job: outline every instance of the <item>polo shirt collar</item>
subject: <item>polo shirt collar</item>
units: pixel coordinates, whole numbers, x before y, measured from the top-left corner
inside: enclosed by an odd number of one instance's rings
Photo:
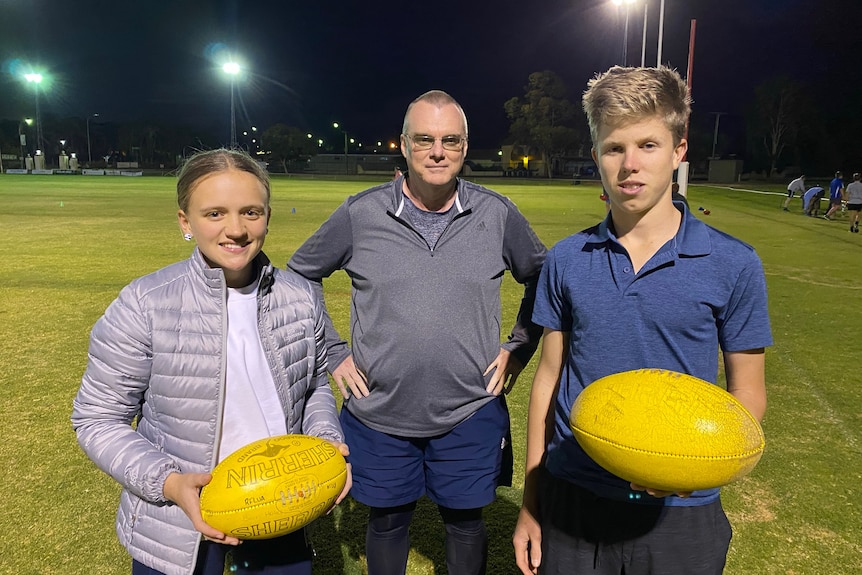
[[[404,174],[395,179],[391,183],[393,195],[393,212],[398,218],[402,214],[407,197],[403,190]],[[469,209],[469,203],[466,184],[463,179],[457,177],[456,182],[455,201],[453,206],[456,214],[461,214],[465,212]]]
[[[711,253],[711,243],[707,225],[693,216],[683,202],[674,202],[674,206],[683,214],[680,226],[675,237],[677,252],[680,256],[694,257],[707,255]],[[617,239],[611,228],[611,216],[610,211],[606,217],[593,231],[587,239],[588,243],[604,244],[609,242],[618,243]]]

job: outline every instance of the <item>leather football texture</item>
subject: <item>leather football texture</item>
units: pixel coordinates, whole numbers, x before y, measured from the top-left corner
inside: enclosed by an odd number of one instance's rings
[[[722,388],[689,375],[658,369],[643,369],[613,374],[589,384],[576,398],[570,416],[570,426],[578,443],[595,462],[616,476],[641,486],[666,491],[691,491],[719,487],[747,475],[757,464],[765,447],[765,438],[760,424],[738,400]]]
[[[243,539],[269,539],[295,531],[307,525],[327,511],[332,505],[345,486],[347,475],[346,460],[332,444],[322,439],[304,435],[292,434],[261,439],[237,450],[218,464],[212,472],[212,481],[201,490],[200,502],[202,516],[205,522],[228,535]]]

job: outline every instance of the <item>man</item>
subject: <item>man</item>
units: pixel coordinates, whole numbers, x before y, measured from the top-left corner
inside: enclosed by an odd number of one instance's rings
[[[715,489],[685,493],[662,491],[648,485],[633,485],[599,467],[578,445],[567,423],[573,403],[584,387],[609,374],[644,368],[655,368],[686,373],[716,384],[721,348],[728,389],[759,420],[766,409],[764,347],[772,344],[767,311],[765,275],[753,248],[704,224],[671,197],[672,177],[688,146],[683,136],[691,106],[685,82],[670,68],[614,68],[590,81],[582,100],[593,138],[593,154],[612,205],[605,221],[559,242],[548,254],[538,286],[533,321],[544,326],[543,347],[533,384],[529,408],[524,498],[513,540],[517,564],[523,573],[620,575],[717,575],[723,568],[732,532]]]
[[[838,171],[833,179],[830,183],[830,191],[829,208],[827,213],[822,217],[827,220],[831,220],[831,216],[841,207],[844,191],[843,176],[842,172]]]
[[[854,233],[858,233],[860,211],[862,211],[862,180],[862,175],[858,172],[853,174],[854,181],[848,185],[846,189],[847,195],[847,209],[850,221],[850,232]]]
[[[783,204],[783,211],[789,211],[788,207],[790,202],[797,191],[802,198],[806,190],[804,180],[805,176],[804,174],[791,181],[787,188],[787,196]],[[803,210],[805,207],[803,204]]]
[[[417,500],[425,493],[438,505],[445,526],[447,566],[451,574],[485,573],[487,538],[481,508],[493,501],[501,477],[510,421],[502,392],[510,387],[536,348],[542,330],[530,322],[537,279],[547,252],[525,219],[508,198],[458,178],[468,147],[467,121],[461,106],[447,93],[433,90],[417,98],[407,109],[399,144],[408,166],[406,175],[348,198],[290,259],[288,267],[316,282],[343,268],[352,279],[351,350],[328,323],[329,368],[346,401],[341,413],[354,481],[352,496],[371,508],[365,541],[369,575],[404,573],[410,544],[408,529]],[[516,324],[506,344],[500,345],[501,281],[506,269],[526,288]]]
[[[803,196],[803,203],[806,216],[814,217],[819,214],[820,200],[825,196],[825,189],[822,187],[815,184],[807,190]]]

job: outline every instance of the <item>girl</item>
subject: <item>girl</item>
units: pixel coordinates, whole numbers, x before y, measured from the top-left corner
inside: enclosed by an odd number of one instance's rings
[[[326,372],[323,309],[307,280],[291,272],[274,268],[262,251],[271,212],[269,176],[251,157],[239,151],[220,149],[199,153],[188,160],[179,173],[177,185],[178,219],[185,240],[198,243],[190,258],[138,279],[123,289],[92,329],[86,371],[73,406],[72,422],[82,449],[103,470],[124,486],[116,522],[118,537],[133,558],[132,575],[222,575],[229,549],[235,573],[310,574],[312,551],[302,530],[273,540],[242,542],[207,525],[200,514],[199,490],[210,481],[209,470],[236,449],[257,439],[288,433],[302,433],[327,439],[348,456]],[[350,475],[339,503],[352,484]]]

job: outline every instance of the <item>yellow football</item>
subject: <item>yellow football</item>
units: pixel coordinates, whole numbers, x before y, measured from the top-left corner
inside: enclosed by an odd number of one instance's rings
[[[327,511],[344,488],[347,476],[346,460],[331,443],[316,437],[293,434],[262,439],[237,450],[219,463],[212,472],[212,481],[202,489],[200,499],[202,518],[211,526],[239,539],[269,539],[295,531],[307,525]]]
[[[763,453],[765,441],[761,425],[738,400],[722,388],[689,375],[658,369],[643,369],[614,374],[600,379],[587,386],[577,397],[570,415],[570,426],[578,443],[591,458],[608,471],[625,480],[645,487],[668,491],[689,491],[719,487],[746,475],[756,466]]]

